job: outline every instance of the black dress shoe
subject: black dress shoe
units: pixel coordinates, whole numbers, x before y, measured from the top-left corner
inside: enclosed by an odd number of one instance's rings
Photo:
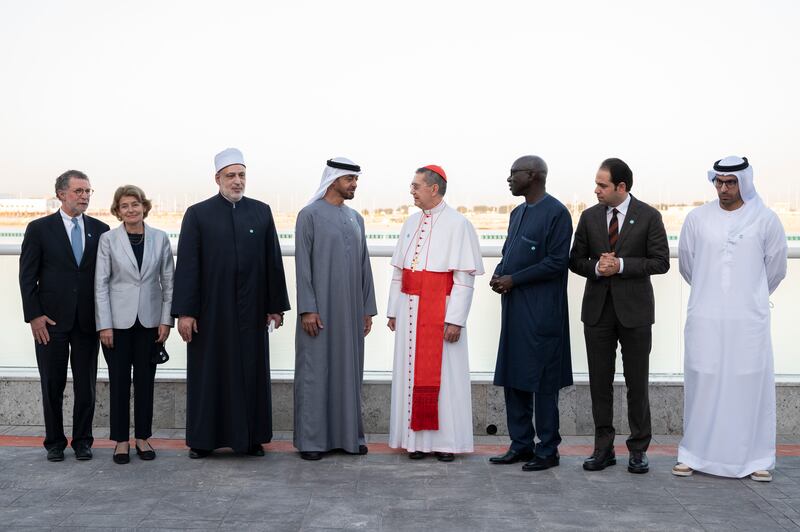
[[[441,452],[435,452],[435,455],[438,461],[445,462],[450,462],[454,461],[455,457],[455,453]]]
[[[312,451],[310,452],[300,452],[300,457],[305,460],[314,461],[320,460],[322,457],[323,453],[321,452]]]
[[[211,450],[200,449],[194,448],[190,448],[189,455],[189,459],[200,459],[208,457],[212,452]]]
[[[545,458],[534,455],[533,458],[522,466],[522,471],[539,471],[558,466],[561,458],[557,452],[549,457],[545,457]]]
[[[592,456],[586,459],[583,463],[583,469],[589,471],[599,471],[604,469],[609,466],[617,464],[614,451],[612,450],[595,450]]]
[[[247,450],[246,454],[252,456],[261,457],[265,456],[265,452],[262,445],[261,444],[257,444],[252,446]]]
[[[649,472],[649,461],[645,452],[643,451],[634,451],[630,453],[628,468],[628,472],[636,474],[643,474]]]
[[[56,448],[52,448],[47,451],[47,460],[53,462],[59,462],[64,460],[64,453],[63,449]]]
[[[130,462],[130,458],[128,453],[126,452],[124,453],[114,453],[113,456],[113,462],[120,465],[127,464]]]
[[[135,444],[136,453],[139,458],[146,461],[153,460],[156,458],[156,452],[151,448],[147,450],[141,450],[138,446],[138,444]]]
[[[365,445],[359,445],[358,454],[360,455],[364,455],[368,454],[368,447]]]
[[[497,456],[490,457],[489,462],[493,464],[513,464],[522,461],[528,461],[535,457],[533,453],[529,448],[523,451],[514,451],[513,449],[509,449],[505,454]]]
[[[418,460],[423,458],[428,454],[420,451],[409,452],[408,455],[409,459],[416,460]]]
[[[112,456],[113,462],[117,464],[127,464],[130,462],[129,453],[129,445],[124,451],[120,451],[120,443],[117,443]],[[138,453],[138,446],[137,451]]]
[[[79,445],[74,449],[75,455],[77,460],[91,460],[93,455],[91,448],[87,445]]]

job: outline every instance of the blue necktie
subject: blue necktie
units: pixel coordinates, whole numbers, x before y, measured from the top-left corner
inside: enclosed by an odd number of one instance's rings
[[[83,248],[81,230],[76,217],[73,217],[71,220],[73,224],[71,231],[71,245],[74,256],[77,264],[80,265],[82,257],[83,252]]]

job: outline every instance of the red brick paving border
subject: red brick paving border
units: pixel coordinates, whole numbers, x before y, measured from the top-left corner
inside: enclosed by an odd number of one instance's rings
[[[0,447],[42,447],[42,438],[37,436],[0,436]],[[592,445],[561,445],[558,452],[563,456],[590,456],[593,450]],[[155,449],[186,450],[185,440],[150,438]],[[677,456],[677,445],[663,444],[651,444],[647,452],[652,456]],[[488,455],[501,454],[507,450],[507,445],[476,445],[474,455]],[[266,445],[266,451],[271,452],[297,452],[290,441],[275,441]],[[776,451],[777,456],[800,456],[800,444],[778,444]],[[386,443],[370,443],[369,447],[370,453],[381,454],[404,453],[404,451],[390,448]],[[94,443],[94,448],[111,448],[115,447],[115,442],[107,439],[97,439]],[[627,456],[627,449],[623,443],[615,447],[617,455]]]

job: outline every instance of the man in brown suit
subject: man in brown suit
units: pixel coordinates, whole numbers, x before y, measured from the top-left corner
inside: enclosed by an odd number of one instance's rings
[[[630,453],[628,469],[631,473],[646,473],[649,469],[646,451],[651,439],[651,423],[648,393],[649,357],[651,346],[651,327],[655,320],[654,298],[650,275],[667,273],[669,266],[669,247],[660,212],[629,194],[632,187],[632,171],[622,160],[613,158],[604,161],[597,172],[595,193],[599,203],[583,212],[578,223],[570,256],[569,269],[586,278],[581,314],[587,351],[595,435],[594,452],[582,465],[585,470],[598,471],[615,464],[613,414],[613,385],[617,344],[621,346],[623,369],[627,390],[628,416],[631,434],[626,443]]]

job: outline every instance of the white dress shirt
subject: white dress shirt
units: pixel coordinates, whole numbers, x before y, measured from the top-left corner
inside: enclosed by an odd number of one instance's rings
[[[67,214],[61,209],[59,209],[64,225],[67,234],[68,239],[71,243],[71,233],[73,228],[72,217]],[[77,223],[80,228],[82,243],[82,250],[85,250],[85,239],[86,241],[85,228],[83,214],[81,214],[76,217],[77,219]]]
[[[615,207],[607,207],[606,215],[607,219],[607,229],[610,225],[613,213],[613,209],[617,209],[618,231],[618,235],[621,234],[624,224],[626,214],[630,204],[631,198],[630,194],[627,194],[625,199],[622,203]],[[619,261],[619,274],[623,273],[624,263],[622,258],[618,257]],[[595,267],[595,273],[597,277],[600,277],[599,268],[598,270],[599,262]]]

